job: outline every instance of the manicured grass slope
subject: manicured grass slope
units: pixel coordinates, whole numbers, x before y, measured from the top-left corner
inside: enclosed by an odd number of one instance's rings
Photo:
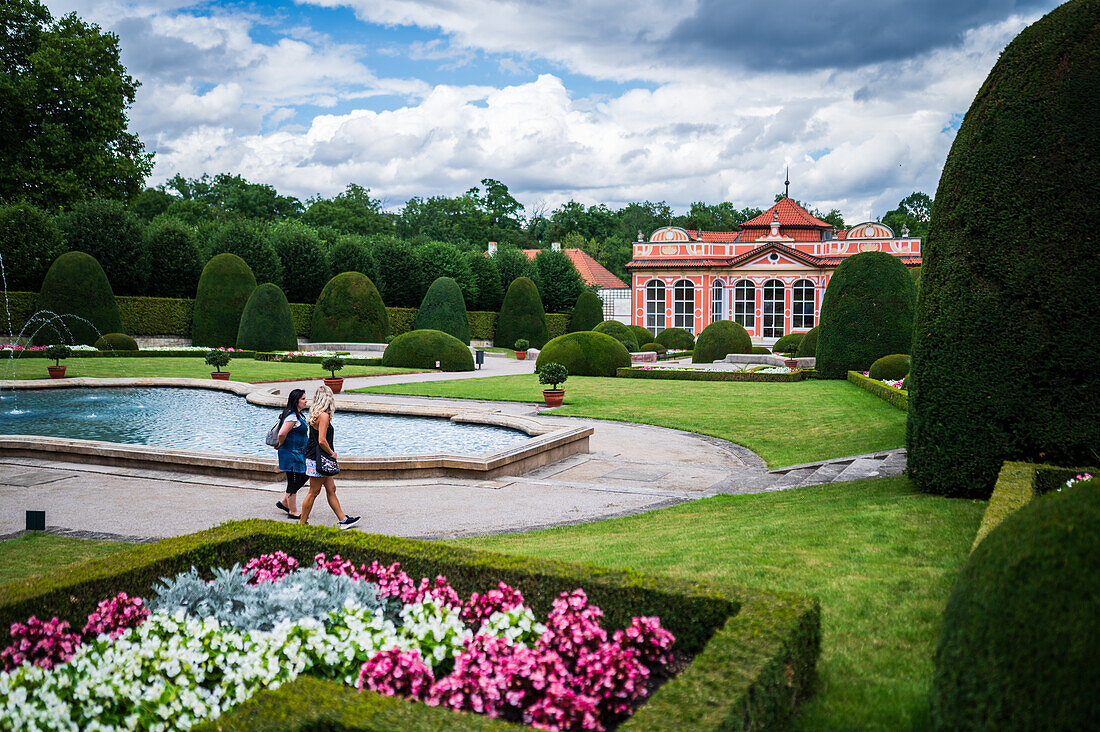
[[[121,542],[97,541],[37,533],[0,542],[0,584],[23,579],[37,575],[58,572],[68,565],[111,554],[131,548],[132,544]],[[4,638],[3,646],[7,644],[6,628],[0,637]]]
[[[904,478],[887,478],[758,495],[717,497],[623,519],[521,534],[459,539],[461,545],[504,552],[596,564],[713,583],[720,587],[748,586],[816,595],[822,603],[823,643],[817,694],[805,704],[797,723],[800,729],[906,729],[925,723],[933,653],[945,601],[957,573],[965,561],[985,504],[918,494]]]
[[[556,415],[599,418],[645,423],[711,435],[749,447],[766,460],[771,468],[901,447],[904,442],[906,414],[847,382],[812,380],[795,383],[756,383],[656,381],[571,376],[566,385],[565,405],[552,413]],[[539,401],[542,392],[535,375],[515,375],[463,380],[370,387],[358,391],[511,401]]]
[[[78,352],[61,363],[67,367],[66,377],[171,377],[210,378],[211,367],[205,363],[201,355],[190,357],[80,358]],[[248,358],[233,359],[226,368],[231,374],[231,380],[247,382],[293,379],[315,379],[319,381],[328,374],[316,363],[263,362]],[[32,358],[9,360],[4,358],[0,360],[0,379],[25,379],[48,378],[46,366],[53,363],[40,358]],[[346,377],[393,373],[406,373],[415,369],[349,365],[338,375]]]

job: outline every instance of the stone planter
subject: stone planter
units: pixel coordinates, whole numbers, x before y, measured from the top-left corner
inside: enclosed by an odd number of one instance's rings
[[[228,381],[230,377],[230,372],[226,371],[215,371],[210,374],[212,379],[219,380]]]
[[[66,370],[66,366],[62,365],[57,366],[47,366],[50,377],[55,379],[64,378]]]
[[[545,404],[549,407],[558,407],[562,405],[564,397],[565,391],[564,389],[547,389],[543,391]]]
[[[515,356],[517,360],[525,360],[527,356],[527,351],[515,351]]]
[[[323,380],[324,384],[335,394],[341,393],[344,377],[324,377]]]

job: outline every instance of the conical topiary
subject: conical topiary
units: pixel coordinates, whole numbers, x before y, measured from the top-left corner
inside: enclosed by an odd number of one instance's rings
[[[205,266],[200,277],[193,310],[192,345],[215,348],[220,347],[235,347],[242,313],[249,298],[256,286],[256,280],[251,270],[244,260],[234,254],[224,253],[215,256]]]
[[[72,251],[58,257],[46,273],[36,306],[39,313],[35,321],[30,324],[24,334],[31,335],[33,344],[93,345],[102,334],[123,331],[121,319],[111,286],[101,266],[95,258],[82,252]],[[52,319],[51,313],[61,317]]]
[[[1100,237],[1100,126],[1097,122],[1100,76],[1100,4],[1092,0],[1070,0],[1021,32],[1003,52],[964,118],[943,169],[925,242],[912,354],[907,427],[907,472],[920,490],[962,497],[987,498],[1004,460],[1044,461],[1064,465],[1095,463],[1100,442],[1100,372],[1094,367],[1100,357]]]
[[[361,272],[344,272],[332,278],[325,286],[313,310],[310,339],[315,342],[360,343],[383,343],[390,332],[388,314],[378,291],[371,280]]]
[[[249,298],[242,314],[236,344],[238,349],[267,352],[274,351],[296,351],[299,347],[289,303],[284,293],[278,286],[271,283],[266,283],[255,288]]]
[[[583,290],[578,297],[569,322],[568,332],[590,331],[603,321],[603,304],[598,295],[589,290]]]
[[[420,304],[415,321],[415,330],[429,329],[441,331],[450,334],[468,346],[470,342],[470,331],[466,308],[462,292],[456,280],[450,277],[438,277],[432,283]]]
[[[844,379],[848,370],[867,371],[873,362],[884,355],[907,352],[911,346],[913,317],[916,293],[912,278],[899,258],[882,252],[865,252],[845,259],[833,273],[822,301],[815,367],[821,378]]]
[[[496,325],[494,337],[494,346],[514,349],[516,340],[527,339],[531,348],[540,349],[549,339],[542,302],[536,284],[528,277],[518,277],[510,284],[506,293]]]

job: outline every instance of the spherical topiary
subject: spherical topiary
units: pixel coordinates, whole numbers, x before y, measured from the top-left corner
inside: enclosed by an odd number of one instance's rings
[[[43,314],[26,327],[25,335],[31,335],[33,344],[38,345],[58,344],[74,345],[78,344],[93,345],[102,333],[122,332],[121,318],[110,283],[96,259],[88,254],[73,251],[63,254],[54,261],[47,272],[35,308]],[[52,318],[49,313],[57,315],[59,319]]]
[[[249,298],[242,314],[235,347],[244,350],[267,352],[274,351],[295,351],[299,348],[293,318],[287,298],[281,289],[272,283],[265,283],[255,288]]]
[[[468,345],[470,341],[470,331],[466,308],[462,291],[456,280],[450,277],[438,277],[433,281],[420,304],[416,317],[414,326],[416,330],[438,330],[448,333]]]
[[[414,330],[396,337],[387,347],[382,357],[382,365],[392,367],[435,369],[437,361],[442,371],[470,371],[474,369],[473,357],[468,346],[449,334],[436,330]]]
[[[1034,500],[1007,518],[980,542],[957,578],[946,607],[936,652],[931,697],[933,727],[944,730],[1037,729],[1078,730],[1094,729],[1100,721],[1100,711],[1095,702],[1096,689],[1100,689],[1100,666],[1095,661],[1100,645],[1100,603],[1095,582],[1100,569],[1100,480],[1092,480]]]
[[[919,304],[912,348],[913,389],[909,393],[907,432],[907,472],[922,491],[977,498],[988,497],[1004,460],[1046,461],[1072,465],[1094,460],[1100,440],[1100,372],[1093,366],[1100,358],[1100,302],[1100,239],[1093,234],[1100,225],[1100,133],[1095,102],[1100,96],[1100,4],[1089,0],[1070,0],[1021,32],[1003,52],[964,118],[944,166],[923,251]]]
[[[903,379],[908,375],[910,368],[910,356],[906,354],[891,354],[874,361],[869,370],[869,375],[872,379],[895,381]]]
[[[664,346],[656,342],[652,342],[640,346],[641,352],[646,352],[665,353],[668,349]]]
[[[799,343],[796,353],[796,357],[815,357],[818,339],[818,329],[816,326],[809,331],[805,333]]]
[[[517,339],[524,338],[528,340],[532,348],[541,348],[549,339],[541,297],[534,282],[526,277],[519,277],[509,284],[495,327],[494,346],[511,348]]]
[[[696,341],[692,356],[692,363],[709,363],[723,359],[730,354],[742,354],[749,353],[752,348],[751,339],[744,327],[734,321],[720,320],[712,323],[703,330]]]
[[[621,367],[629,367],[631,362],[629,353],[620,341],[607,334],[595,331],[579,331],[560,336],[548,342],[540,352],[536,364],[536,370],[544,364],[554,362],[564,365],[571,375],[614,377],[616,370]]]
[[[587,289],[582,291],[578,297],[573,309],[568,328],[568,332],[574,332],[591,330],[603,321],[603,304],[598,295]]]
[[[908,352],[911,344],[915,291],[913,281],[900,259],[884,252],[865,252],[847,258],[834,271],[823,298],[817,345],[815,369],[822,378],[843,379],[849,370],[867,371],[872,363],[883,355]]]
[[[624,324],[615,320],[605,320],[594,328],[593,331],[606,334],[620,341],[629,352],[638,352],[639,345],[632,330]]]
[[[126,351],[135,351],[139,350],[136,340],[130,336],[122,333],[108,333],[101,336],[96,341],[94,345],[97,350],[105,352]]]
[[[646,328],[636,325],[629,325],[627,326],[634,335],[636,341],[639,345],[657,342],[653,333]]]
[[[242,313],[250,295],[256,287],[256,280],[251,270],[244,260],[234,254],[224,253],[215,256],[206,264],[200,277],[193,309],[192,345],[215,348],[222,347],[235,347]]]
[[[751,348],[750,353],[754,354],[765,355],[772,355],[772,350],[765,346],[755,346]]]
[[[693,335],[685,329],[679,328],[665,328],[656,335],[655,341],[663,345],[670,350],[692,350],[695,345],[695,339]]]
[[[781,354],[796,353],[806,333],[790,333],[779,338],[772,346],[772,352]]]
[[[359,272],[344,272],[332,278],[325,286],[313,310],[310,337],[313,342],[362,343],[373,343],[384,342],[389,333],[389,323],[388,314],[377,289],[367,276]]]

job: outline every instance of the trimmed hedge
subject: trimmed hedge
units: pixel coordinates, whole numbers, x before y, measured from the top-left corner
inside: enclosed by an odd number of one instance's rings
[[[111,333],[124,331],[111,286],[102,268],[95,258],[82,252],[72,251],[62,255],[51,265],[45,277],[36,304],[36,311],[53,313],[62,318],[59,324],[50,323],[49,316],[41,315],[36,323],[46,323],[32,332],[32,343],[36,345],[60,344],[71,345],[78,344],[93,345],[102,333]]]
[[[843,379],[848,370],[866,371],[876,359],[888,354],[909,352],[912,339],[913,316],[916,296],[915,286],[905,266],[898,257],[882,252],[865,252],[847,258],[837,267],[830,280],[822,300],[815,368],[823,378]]]
[[[494,333],[496,320],[498,316],[498,312],[480,311],[467,311],[467,317],[471,339],[492,341]]]
[[[133,296],[116,297],[125,333],[137,336],[172,335],[183,337],[191,336],[194,300],[178,298],[160,298]]]
[[[715,361],[724,359],[728,354],[742,354],[749,353],[752,348],[751,338],[743,326],[733,321],[725,320],[720,320],[712,323],[704,328],[697,339],[692,355],[692,363],[711,363]]]
[[[416,308],[392,307],[386,308],[390,323],[390,331],[391,335],[395,336],[410,332],[415,329]]]
[[[904,411],[908,411],[908,391],[892,388],[878,381],[865,376],[861,372],[849,371],[846,376],[848,381]]]
[[[295,328],[295,334],[300,338],[308,338],[312,324],[312,316],[314,305],[306,303],[290,303],[290,309]]]
[[[463,293],[457,281],[450,277],[437,277],[429,287],[417,311],[415,326],[415,330],[437,330],[450,334],[468,346],[471,338],[470,328]]]
[[[693,350],[695,346],[695,338],[688,330],[673,327],[664,329],[657,334],[654,340],[670,350]]]
[[[635,338],[634,334],[628,326],[618,321],[609,319],[602,322],[593,329],[593,332],[603,333],[612,337],[621,342],[628,352],[638,352],[639,345]]]
[[[617,369],[616,376],[627,378],[654,379],[661,380],[708,381],[743,382],[791,382],[802,381],[806,376],[806,371],[798,371],[787,373],[762,373],[710,370],[702,371],[691,371],[680,369],[648,369],[636,367],[627,367]]]
[[[310,340],[316,342],[336,342],[377,343],[384,342],[390,331],[388,313],[374,284],[367,276],[357,272],[344,272],[330,279],[323,289],[313,310]]]
[[[1092,462],[1100,439],[1100,337],[1100,290],[1097,285],[1100,239],[1093,234],[1100,222],[1100,129],[1095,101],[1100,97],[1100,3],[1071,0],[1022,31],[1002,53],[963,120],[942,172],[923,253],[919,302],[912,349],[914,386],[907,430],[908,474],[922,491],[962,497],[987,498],[1005,459],[1076,464]]]
[[[435,363],[439,362],[439,369],[446,372],[475,370],[473,356],[468,346],[449,334],[436,330],[415,330],[394,338],[383,353],[382,366],[432,369],[436,368]]]
[[[101,336],[94,344],[95,348],[102,352],[139,351],[138,345],[132,337],[123,333],[108,333]]]
[[[293,320],[287,299],[281,288],[272,283],[266,283],[257,287],[250,296],[242,314],[236,344],[237,348],[252,351],[297,351],[298,345]]]
[[[904,379],[908,375],[910,368],[910,356],[906,354],[891,354],[874,361],[869,370],[869,378],[880,380],[890,380],[894,381]]]
[[[558,594],[582,587],[592,602],[603,608],[605,628],[625,627],[634,616],[656,616],[677,638],[676,648],[694,658],[687,668],[666,683],[618,729],[750,730],[784,726],[812,689],[821,638],[819,602],[805,596],[745,588],[728,595],[704,584],[585,565],[475,551],[438,543],[317,527],[288,526],[271,520],[233,521],[203,532],[169,539],[82,564],[71,571],[0,585],[0,628],[30,616],[57,617],[79,626],[100,600],[121,591],[146,597],[157,580],[197,567],[207,577],[210,567],[226,566],[281,549],[305,563],[317,553],[336,554],[355,563],[399,563],[413,577],[444,575],[462,597],[502,581],[520,590],[537,615],[545,616]],[[437,710],[408,702],[380,701],[337,683],[302,679],[275,692],[268,692],[204,725],[207,730],[396,729],[481,729],[491,722],[475,715],[451,714],[436,728]],[[372,710],[417,716],[372,717]],[[332,716],[316,716],[319,709],[335,709]],[[316,690],[326,702],[317,704]]]
[[[799,358],[806,357],[815,357],[818,340],[818,328],[816,325],[804,334],[800,342],[795,356]]]
[[[932,728],[943,730],[1037,729],[1065,730],[1094,729],[1100,718],[1094,695],[1100,686],[1100,666],[1095,661],[1100,642],[1100,614],[1097,610],[1096,578],[1100,571],[1100,481],[1094,480],[1032,501],[1005,519],[976,546],[957,579],[948,600],[936,652],[930,697]]]
[[[513,348],[516,341],[520,339],[528,340],[532,348],[541,349],[550,339],[548,332],[547,321],[538,290],[533,281],[525,276],[516,279],[509,285],[496,322],[496,330],[494,334],[494,345],[498,347]]]
[[[234,254],[225,253],[214,256],[206,265],[201,275],[193,308],[192,345],[214,347],[235,347],[242,313],[249,298],[256,286],[256,278],[244,260]]]
[[[590,290],[585,289],[579,295],[573,309],[568,329],[569,332],[592,330],[603,321],[603,304],[598,295]]]
[[[536,361],[536,371],[546,363],[559,363],[565,366],[570,375],[613,377],[616,373],[616,369],[630,364],[630,355],[621,343],[609,335],[593,331],[579,331],[560,336],[552,340],[540,351]]]

